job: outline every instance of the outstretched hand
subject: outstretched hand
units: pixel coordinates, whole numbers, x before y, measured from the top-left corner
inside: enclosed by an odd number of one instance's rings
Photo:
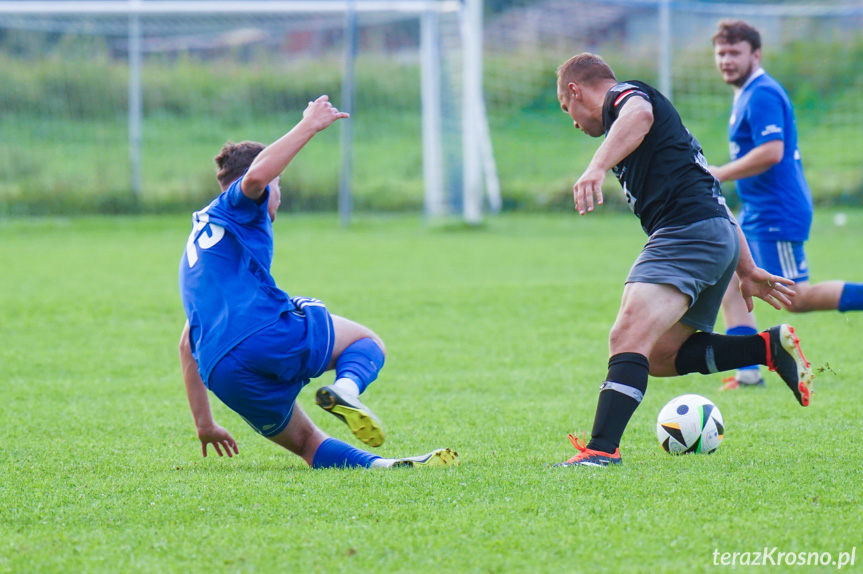
[[[219,457],[223,456],[222,447],[229,458],[238,453],[238,446],[235,440],[229,432],[221,426],[215,424],[211,427],[198,429],[198,437],[201,442],[203,456],[207,457],[207,445],[212,443]]]
[[[603,201],[602,189],[602,185],[606,177],[606,171],[589,166],[579,179],[573,186],[573,193],[575,208],[581,216],[588,212],[592,212],[594,208],[594,197],[597,205],[602,205]]]
[[[794,281],[768,273],[766,270],[756,267],[744,277],[738,277],[740,282],[740,290],[746,304],[748,311],[752,311],[754,306],[753,301],[753,296],[758,297],[777,309],[782,309],[782,305],[791,306],[790,298],[796,294],[789,286],[794,286]]]
[[[311,123],[317,131],[321,131],[333,124],[336,120],[341,119],[350,118],[349,114],[345,112],[339,112],[338,109],[329,102],[328,95],[323,95],[312,101],[310,101],[303,113],[303,118]]]

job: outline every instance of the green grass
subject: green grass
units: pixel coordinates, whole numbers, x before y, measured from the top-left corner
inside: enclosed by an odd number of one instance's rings
[[[622,467],[600,470],[550,468],[574,453],[565,434],[591,427],[599,383],[605,375],[608,330],[615,317],[625,274],[645,239],[632,215],[604,213],[582,218],[572,215],[499,217],[477,228],[443,224],[425,227],[416,217],[360,218],[349,230],[339,228],[335,216],[279,216],[274,276],[290,293],[318,296],[335,312],[373,327],[388,344],[387,367],[365,396],[389,428],[382,456],[419,454],[444,445],[460,451],[462,467],[440,471],[308,470],[299,459],[261,438],[213,398],[214,415],[240,441],[239,457],[201,459],[179,372],[176,347],[183,319],[176,283],[177,265],[189,228],[188,217],[0,220],[0,433],[0,572],[572,572],[714,572],[713,553],[761,550],[839,552],[863,545],[863,473],[860,466],[860,315],[827,313],[793,316],[758,306],[760,326],[792,321],[820,374],[812,407],[803,410],[772,373],[766,391],[719,395],[720,375],[653,380],[624,437]],[[658,447],[654,418],[666,400],[689,391],[704,394],[719,404],[727,424],[727,438],[714,456],[669,457]],[[831,213],[818,213],[808,251],[814,279],[863,280],[859,264],[863,211],[852,211],[845,227],[834,227]],[[353,443],[343,424],[313,405],[315,382],[300,395],[300,403],[326,432]]]

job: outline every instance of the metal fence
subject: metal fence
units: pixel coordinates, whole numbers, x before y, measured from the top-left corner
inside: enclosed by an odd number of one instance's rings
[[[248,11],[267,2],[229,3],[248,10],[190,14],[170,7],[190,3],[132,0],[138,11],[77,13],[69,6],[128,4],[113,2],[52,2],[68,9],[45,13],[10,10],[31,2],[0,2],[0,209],[0,215],[89,211],[166,210],[198,204],[214,193],[212,158],[226,139],[273,141],[295,122],[309,98],[327,92],[338,106],[349,101],[353,112],[348,153],[343,132],[324,133],[289,169],[285,198],[286,209],[337,209],[342,165],[349,163],[353,208],[360,210],[424,210],[432,213],[465,212],[465,188],[486,185],[490,207],[496,207],[495,185],[499,181],[504,207],[534,209],[571,205],[571,186],[599,142],[575,136],[555,97],[555,68],[568,57],[583,50],[600,53],[623,79],[643,79],[670,94],[687,125],[702,144],[710,163],[724,163],[728,157],[726,128],[733,94],[715,70],[710,39],[720,18],[744,18],[762,30],[765,69],[784,84],[795,104],[804,166],[817,202],[860,202],[863,197],[863,159],[859,150],[863,131],[863,5],[855,4],[771,4],[621,0],[538,0],[509,4],[506,10],[485,14],[480,42],[462,1],[305,2],[285,0],[277,4],[305,8],[298,11]],[[466,107],[465,92],[480,78],[466,67],[465,44],[482,46],[481,76],[484,98]],[[362,4],[373,9],[357,11],[354,41],[344,6]],[[357,44],[350,67],[345,55],[351,40]],[[472,218],[481,199],[474,193]],[[200,10],[218,4],[194,2]],[[160,5],[166,12],[141,10]],[[429,140],[430,125],[440,128]]]
[[[488,20],[485,29],[485,92],[496,149],[507,146],[508,130],[517,123],[527,140],[521,148],[518,166],[499,160],[505,198],[518,199],[521,205],[548,202],[556,195],[565,199],[598,143],[565,133],[572,128],[563,114],[556,120],[545,115],[543,110],[557,110],[554,84],[556,67],[570,56],[583,51],[600,53],[621,79],[639,79],[651,83],[671,97],[687,125],[703,145],[709,162],[719,164],[729,161],[727,127],[733,96],[731,88],[723,83],[714,65],[711,39],[721,18],[745,19],[759,29],[763,38],[763,68],[783,84],[795,105],[803,163],[817,202],[861,203],[863,199],[863,101],[863,3],[772,4],[621,0],[547,0],[522,3]],[[569,151],[565,156],[556,151],[562,146]]]

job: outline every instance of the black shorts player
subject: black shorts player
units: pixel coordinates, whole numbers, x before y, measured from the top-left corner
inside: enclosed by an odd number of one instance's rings
[[[698,145],[669,101],[651,86],[639,81],[618,82],[612,70],[599,56],[583,53],[570,59],[558,69],[558,97],[562,110],[570,116],[575,127],[593,137],[606,137],[573,189],[576,209],[583,215],[602,202],[602,185],[610,168],[619,179],[628,202],[650,239],[632,268],[625,284],[620,310],[609,337],[610,356],[606,380],[602,383],[591,439],[587,444],[570,434],[570,440],[580,452],[562,465],[567,466],[602,466],[621,463],[619,444],[625,427],[646,392],[648,376],[674,376],[691,372],[714,373],[757,362],[777,371],[803,406],[808,405],[811,370],[792,327],[783,324],[749,337],[734,337],[712,333],[725,287],[736,271],[743,297],[751,307],[754,295],[777,307],[790,301],[790,282],[756,267]]]

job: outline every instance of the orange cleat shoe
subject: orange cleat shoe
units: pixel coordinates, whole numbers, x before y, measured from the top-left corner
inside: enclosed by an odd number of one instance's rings
[[[568,435],[570,441],[576,449],[581,452],[565,462],[555,465],[564,467],[577,466],[590,466],[601,467],[612,465],[618,465],[622,463],[619,449],[615,449],[615,453],[609,453],[588,449],[583,439],[581,440],[576,436]]]
[[[771,328],[759,334],[765,341],[767,352],[767,365],[770,370],[776,372],[792,391],[800,404],[804,407],[810,405],[811,387],[814,376],[811,369],[811,365],[806,359],[800,347],[800,341],[792,326],[783,324]]]

